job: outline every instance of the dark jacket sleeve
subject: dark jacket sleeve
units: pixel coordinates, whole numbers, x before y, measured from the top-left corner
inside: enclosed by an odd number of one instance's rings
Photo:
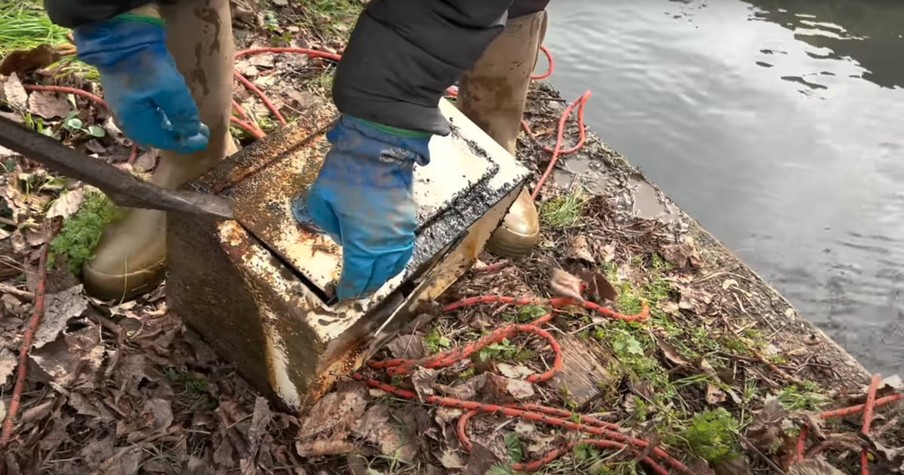
[[[152,0],[44,0],[44,6],[51,21],[61,26],[74,28],[83,24],[106,19],[152,2]]]
[[[455,82],[463,72],[471,67],[489,44],[503,29],[512,0],[372,0],[358,20],[338,69],[333,86],[333,100],[341,112],[387,125],[445,135],[450,132],[449,126],[437,107],[445,90]]]

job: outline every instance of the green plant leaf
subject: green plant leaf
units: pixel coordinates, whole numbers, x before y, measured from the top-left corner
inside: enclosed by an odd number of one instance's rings
[[[75,117],[68,119],[66,122],[66,127],[73,129],[79,130],[83,127],[83,123],[80,118]]]
[[[99,138],[101,138],[105,136],[105,131],[104,129],[100,127],[95,125],[90,125],[87,130],[89,134],[90,135]]]
[[[505,436],[505,444],[508,450],[509,455],[514,462],[519,463],[524,460],[523,446],[516,432],[511,432]]]

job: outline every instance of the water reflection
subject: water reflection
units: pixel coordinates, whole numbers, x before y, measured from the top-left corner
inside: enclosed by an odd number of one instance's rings
[[[884,88],[904,88],[904,34],[904,2],[892,0],[744,0],[757,7],[751,18],[777,24],[794,31],[794,38],[818,48],[823,48],[829,52],[824,58],[853,60],[866,70],[861,77]]]

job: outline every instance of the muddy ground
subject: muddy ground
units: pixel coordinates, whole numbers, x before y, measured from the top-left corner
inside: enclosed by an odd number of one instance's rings
[[[6,172],[0,180],[0,417],[5,416],[17,373],[16,362],[37,289],[41,251],[50,246],[46,309],[28,360],[28,377],[13,436],[0,461],[6,473],[187,473],[482,473],[507,474],[560,448],[562,453],[536,469],[544,473],[653,474],[641,460],[654,452],[599,447],[556,425],[498,415],[475,415],[466,431],[473,446],[469,451],[456,432],[463,410],[425,402],[435,395],[490,404],[537,404],[566,411],[565,421],[581,422],[581,414],[622,427],[618,430],[660,447],[697,473],[860,473],[860,448],[869,448],[872,473],[904,473],[902,404],[878,407],[870,435],[859,435],[862,415],[822,420],[821,411],[864,403],[870,375],[771,288],[591,132],[583,149],[562,159],[539,197],[544,236],[530,257],[510,263],[488,255],[440,299],[439,305],[482,294],[542,299],[529,306],[481,304],[445,313],[440,305],[429,307],[374,358],[423,358],[471,344],[501,326],[527,324],[547,313],[546,298],[578,291],[603,307],[632,316],[648,305],[649,317],[629,323],[576,307],[561,308],[543,325],[564,349],[564,367],[550,381],[526,382],[549,370],[555,355],[547,342],[530,333],[513,334],[447,366],[392,377],[375,368],[362,368],[362,376],[415,392],[415,401],[348,379],[302,417],[280,412],[256,394],[165,306],[165,285],[131,303],[103,302],[85,297],[70,264],[88,256],[101,224],[117,214],[98,194],[0,149]],[[61,62],[43,63],[2,79],[0,113],[54,136],[73,147],[145,177],[154,170],[156,153],[142,150],[136,156],[103,109],[87,100],[27,89],[22,84],[57,84],[100,92],[93,72],[64,55]],[[234,5],[240,45],[300,46],[340,52],[359,2],[241,3]],[[327,100],[332,61],[267,53],[239,61],[236,68],[265,90],[288,118],[298,117],[315,102]],[[548,164],[558,121],[567,102],[545,83],[532,87],[526,117],[536,137],[521,136],[519,158],[540,175]],[[237,84],[236,99],[264,132],[279,125],[249,92]],[[800,429],[810,427],[805,446],[814,456],[794,464]],[[888,377],[879,384],[877,398],[901,392],[900,378]],[[44,223],[50,216],[64,217],[63,232],[51,240]],[[566,144],[577,143],[579,131],[573,119],[567,127]],[[254,140],[248,133],[233,130],[243,144]]]

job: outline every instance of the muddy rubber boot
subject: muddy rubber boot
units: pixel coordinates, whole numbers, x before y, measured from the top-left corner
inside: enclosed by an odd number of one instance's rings
[[[160,4],[160,14],[166,20],[169,49],[186,81],[199,108],[201,120],[211,129],[209,145],[205,151],[188,155],[162,152],[160,161],[150,181],[163,187],[175,188],[199,176],[214,167],[219,160],[236,151],[236,145],[229,133],[229,120],[232,91],[234,52],[229,0],[185,0],[172,4]],[[83,266],[83,279],[86,292],[98,298],[111,300],[128,300],[153,289],[164,279],[166,266],[166,214],[162,210],[130,209],[124,219],[107,228],[91,259]]]
[[[520,132],[530,78],[536,64],[540,45],[545,34],[547,22],[546,11],[510,19],[501,35],[494,40],[471,70],[466,73],[460,82],[458,104],[459,109],[513,155],[516,151],[517,138]],[[513,204],[500,226],[489,239],[487,247],[490,252],[500,257],[516,258],[531,253],[539,238],[539,224],[538,211],[526,187]]]

